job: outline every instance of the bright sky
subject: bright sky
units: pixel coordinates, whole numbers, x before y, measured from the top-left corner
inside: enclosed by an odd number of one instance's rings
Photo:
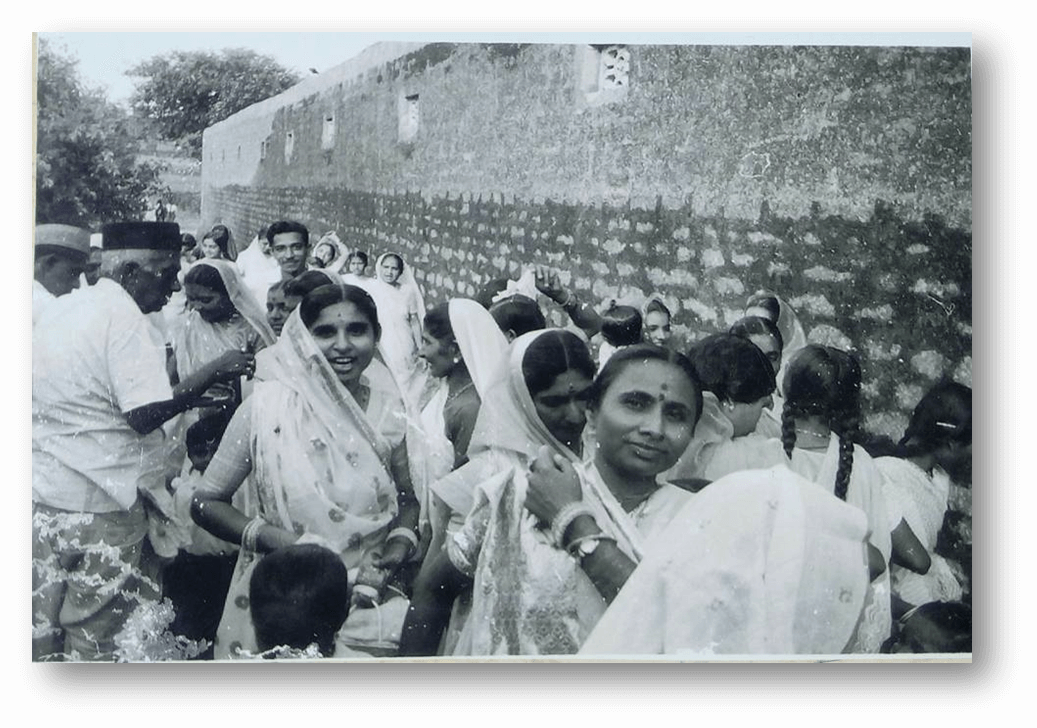
[[[591,33],[325,33],[274,32],[210,33],[180,32],[46,32],[39,34],[64,48],[79,60],[80,77],[90,86],[105,88],[111,101],[126,102],[133,89],[133,80],[124,73],[142,60],[175,50],[195,51],[242,47],[272,56],[284,66],[306,76],[312,67],[322,72],[351,58],[372,44],[384,40],[478,42],[537,42],[716,43],[800,43],[804,44],[849,43],[925,45],[969,45],[969,34],[953,33],[884,33],[863,35],[858,33],[633,33],[629,32]]]

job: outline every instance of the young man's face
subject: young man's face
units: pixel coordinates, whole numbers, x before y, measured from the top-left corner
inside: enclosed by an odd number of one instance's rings
[[[271,252],[281,268],[283,278],[293,277],[305,271],[309,248],[302,233],[296,232],[287,232],[274,235],[271,247]]]

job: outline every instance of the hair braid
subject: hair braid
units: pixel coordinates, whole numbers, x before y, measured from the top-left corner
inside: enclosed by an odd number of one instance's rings
[[[787,400],[783,407],[781,418],[781,434],[783,447],[787,457],[791,459],[796,440],[795,418],[792,407]]]
[[[856,411],[851,410],[836,414],[830,423],[831,429],[839,436],[839,460],[835,483],[835,495],[845,502],[852,472],[854,453],[854,445],[859,425],[859,417]]]

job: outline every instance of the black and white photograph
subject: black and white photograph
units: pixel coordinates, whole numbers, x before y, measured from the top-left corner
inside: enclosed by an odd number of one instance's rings
[[[343,33],[36,32],[32,316],[32,662],[311,662],[938,661],[972,663],[973,53],[970,33],[828,34],[499,34],[495,37]]]

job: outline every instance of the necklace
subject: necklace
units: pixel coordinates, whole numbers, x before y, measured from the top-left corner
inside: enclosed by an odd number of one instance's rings
[[[464,385],[456,391],[452,393],[448,393],[447,402],[451,401],[462,394],[464,392],[474,386],[473,382],[470,381]]]

